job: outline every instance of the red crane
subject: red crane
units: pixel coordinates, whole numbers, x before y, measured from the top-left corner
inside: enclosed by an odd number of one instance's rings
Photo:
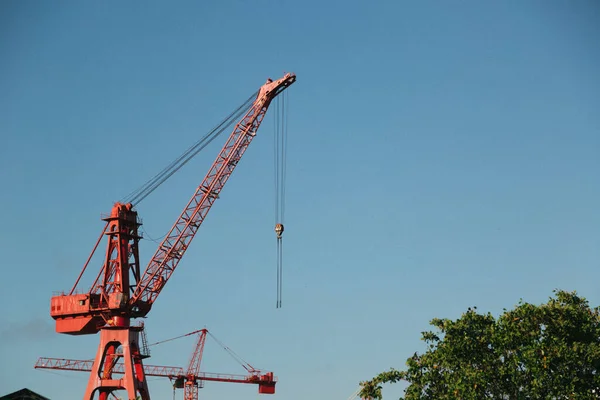
[[[200,367],[207,335],[209,335],[235,359],[248,373],[242,381],[237,377],[224,377],[221,379],[210,379],[223,382],[246,383],[253,383],[258,384],[259,393],[264,394],[274,394],[275,390],[276,380],[272,372],[268,372],[264,373],[243,360],[229,348],[222,343],[206,329],[202,329],[185,335],[186,336],[199,333],[198,338],[188,365],[187,372],[183,374],[174,375],[170,377],[175,381],[174,388],[184,388],[184,400],[198,400],[198,388],[203,386],[203,381],[208,380],[203,378],[204,375],[200,372]]]
[[[289,73],[275,81],[270,79],[260,88],[254,101],[238,123],[206,175],[177,220],[156,251],[143,273],[140,267],[138,244],[141,237],[138,232],[141,223],[132,203],[115,203],[110,214],[103,219],[106,224],[72,290],[67,294],[63,293],[51,298],[50,315],[56,320],[56,332],[73,335],[92,334],[100,333],[100,342],[92,368],[84,400],[93,399],[95,392],[99,393],[100,400],[107,400],[109,394],[116,390],[127,390],[129,400],[135,399],[138,393],[142,400],[150,399],[142,361],[145,356],[142,352],[144,334],[140,346],[140,335],[144,326],[131,326],[131,318],[145,317],[177,266],[209,211],[255,135],[273,99],[296,81],[296,74]],[[102,267],[89,291],[82,294],[75,293],[78,283],[104,235],[108,242]],[[113,367],[119,357],[124,358],[123,379],[112,378]],[[117,355],[117,348],[122,353]]]
[[[202,387],[205,381],[253,384],[258,385],[259,394],[274,394],[277,380],[272,372],[262,372],[241,359],[226,346],[220,342],[205,328],[182,336],[188,336],[199,333],[187,370],[180,367],[144,365],[144,372],[145,376],[166,377],[173,381],[174,390],[184,388],[184,400],[198,400],[198,389]],[[241,375],[200,372],[200,366],[207,334],[211,336],[243,366],[249,374]],[[45,369],[79,371],[92,371],[93,365],[93,360],[75,360],[39,357],[34,367],[38,369]],[[113,364],[111,373],[116,374],[124,374],[125,368],[123,362]]]

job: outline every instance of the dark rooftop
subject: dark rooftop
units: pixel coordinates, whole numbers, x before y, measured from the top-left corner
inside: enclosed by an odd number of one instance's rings
[[[0,400],[51,400],[46,397],[40,395],[26,388],[14,392],[1,397],[0,396]]]

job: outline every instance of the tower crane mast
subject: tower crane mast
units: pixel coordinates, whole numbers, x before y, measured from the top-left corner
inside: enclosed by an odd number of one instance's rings
[[[200,367],[207,334],[212,336],[217,342],[239,362],[248,373],[242,381],[238,378],[224,377],[220,382],[249,383],[253,383],[258,384],[258,389],[260,394],[274,394],[276,382],[273,372],[268,372],[264,373],[256,369],[246,362],[242,360],[213,336],[207,329],[202,329],[194,333],[199,333],[198,338],[188,365],[187,373],[170,377],[175,381],[174,388],[184,388],[184,400],[198,400],[198,389],[203,386],[206,375],[200,372]]]
[[[184,387],[184,400],[198,400],[198,388],[202,381],[198,382],[196,378],[200,372],[200,366],[204,349],[204,346],[206,341],[207,329],[201,329],[199,336],[188,366]]]
[[[67,294],[63,293],[51,298],[50,315],[56,321],[56,332],[73,335],[94,334],[100,332],[100,342],[84,399],[90,400],[97,391],[101,400],[106,400],[113,390],[127,390],[129,399],[133,399],[139,394],[142,400],[150,400],[142,362],[143,357],[139,337],[144,327],[130,326],[131,319],[145,317],[175,270],[209,211],[257,132],[272,100],[296,81],[295,74],[289,73],[277,80],[268,79],[261,88],[249,109],[237,124],[203,180],[142,273],[140,266],[138,245],[141,238],[138,232],[141,222],[132,203],[115,203],[110,214],[103,218],[106,224],[73,289]],[[90,290],[85,293],[76,293],[76,286],[103,236],[107,236],[107,245],[103,265]],[[124,364],[124,378],[113,380],[111,365],[117,357],[116,350],[121,347]]]

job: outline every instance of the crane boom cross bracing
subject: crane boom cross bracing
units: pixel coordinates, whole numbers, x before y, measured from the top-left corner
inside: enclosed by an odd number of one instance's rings
[[[137,231],[141,223],[131,203],[115,203],[110,214],[104,218],[106,225],[101,235],[109,237],[103,265],[89,292],[62,294],[51,297],[50,314],[56,320],[56,332],[74,335],[101,333],[100,343],[85,397],[86,400],[91,399],[95,391],[99,391],[101,400],[106,400],[113,390],[126,389],[131,399],[139,391],[143,400],[149,399],[142,361],[143,355],[139,337],[144,327],[130,327],[131,318],[145,317],[177,266],[209,211],[257,132],[272,100],[297,80],[295,74],[289,73],[277,80],[269,79],[259,90],[256,98],[248,111],[237,124],[202,182],[165,238],[159,246],[143,273],[140,269],[138,243],[141,238]],[[111,363],[116,357],[116,350],[120,345],[123,352],[125,378],[118,380],[112,379]],[[87,262],[76,283],[76,286],[87,266]],[[100,238],[92,253],[97,249]]]

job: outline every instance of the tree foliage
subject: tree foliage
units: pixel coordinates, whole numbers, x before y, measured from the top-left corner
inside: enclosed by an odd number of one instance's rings
[[[434,319],[430,322],[436,331],[422,332],[422,338],[428,346],[423,354],[415,354],[407,360],[405,370],[399,371],[394,369],[384,372],[367,382],[362,382],[361,398],[382,399],[382,384],[403,381],[408,383],[403,399],[407,400],[426,399],[507,399],[511,400],[532,399],[595,399],[600,385],[600,307],[590,308],[588,301],[575,293],[557,290],[547,303],[538,306],[521,301],[513,310],[506,310],[496,319],[490,314],[479,314],[475,308],[469,308],[458,320]]]

